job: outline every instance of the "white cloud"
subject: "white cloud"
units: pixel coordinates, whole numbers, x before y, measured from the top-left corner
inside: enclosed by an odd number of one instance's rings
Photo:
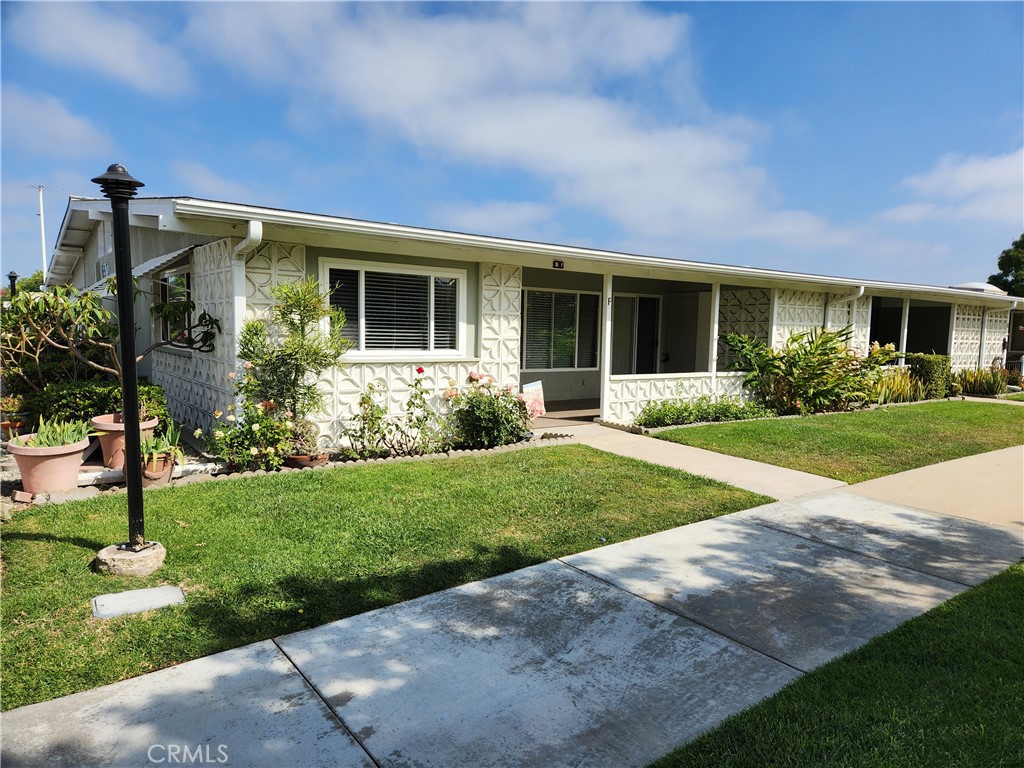
[[[170,166],[173,174],[183,185],[187,185],[189,195],[230,202],[253,202],[252,190],[245,185],[231,181],[222,177],[202,163],[191,161],[173,161]]]
[[[437,207],[434,212],[435,218],[443,222],[442,226],[460,231],[526,239],[534,237],[538,227],[551,219],[553,210],[551,206],[530,202],[504,201],[489,201],[482,203],[447,204]]]
[[[162,42],[145,29],[142,19],[138,22],[129,17],[136,11],[128,4],[56,3],[16,3],[6,18],[5,44],[15,44],[45,59],[88,71],[97,72],[111,79],[122,81],[141,91],[161,95],[177,95],[189,90],[192,80],[190,67],[174,45]]]
[[[225,66],[241,68],[254,82],[275,84],[291,93],[293,124],[302,124],[302,115],[361,116],[383,131],[450,158],[505,169],[525,170],[550,184],[552,199],[565,206],[595,211],[628,231],[648,237],[731,240],[753,234],[802,246],[816,238],[846,238],[830,231],[827,221],[806,212],[776,210],[766,172],[752,160],[753,143],[765,129],[742,116],[715,116],[702,101],[692,73],[688,18],[632,5],[522,3],[424,15],[404,4],[324,6],[247,5],[243,14],[232,4],[194,5],[186,37],[195,50],[220,57]],[[658,82],[657,106],[648,108],[623,97],[637,88],[647,91]]]
[[[1001,155],[964,157],[956,155],[944,155],[934,168],[925,173],[904,178],[900,183],[920,200],[885,210],[879,216],[886,221],[900,223],[916,223],[944,219],[957,219],[997,223],[1015,229],[1024,226],[1024,148]]]
[[[74,114],[58,99],[46,93],[28,91],[10,83],[5,83],[2,93],[3,121],[3,138],[6,151],[14,150],[49,157],[87,157],[112,151],[115,143],[107,134],[87,119]]]

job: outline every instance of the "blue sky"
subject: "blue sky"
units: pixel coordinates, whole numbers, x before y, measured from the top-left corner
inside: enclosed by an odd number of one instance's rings
[[[2,2],[2,272],[29,273],[41,265],[37,185],[44,185],[47,249],[52,249],[69,194],[99,195],[89,180],[117,161],[146,184],[140,195],[197,197],[646,254],[855,277],[946,285],[988,278],[999,255],[1024,229],[1024,3],[1013,3],[268,3],[110,3]]]

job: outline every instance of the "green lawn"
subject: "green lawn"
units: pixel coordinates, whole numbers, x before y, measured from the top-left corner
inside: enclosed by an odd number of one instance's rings
[[[1024,402],[1024,392],[1020,392],[1022,393],[1018,393],[1005,397],[1004,399]]]
[[[577,446],[560,446],[472,457],[376,465],[216,481],[145,493],[146,537],[161,541],[170,553],[163,568],[147,580],[93,574],[88,567],[98,549],[127,538],[125,495],[20,511],[2,530],[3,583],[2,650],[3,710],[87,689],[225,649],[305,628],[554,558],[767,503],[770,499],[679,472]],[[161,584],[180,584],[188,595],[185,605],[109,620],[91,619],[89,600],[98,595]]]
[[[657,434],[658,438],[854,483],[935,463],[1024,443],[1024,408],[1005,404],[958,401],[947,401],[803,418],[726,423],[665,431]]]
[[[653,764],[652,768],[776,768],[888,766],[994,768],[1024,765],[1024,734],[1021,727],[1024,698],[1024,666],[1019,655],[1024,634],[1024,564],[1018,565],[797,680],[768,700],[725,721],[722,725]]]

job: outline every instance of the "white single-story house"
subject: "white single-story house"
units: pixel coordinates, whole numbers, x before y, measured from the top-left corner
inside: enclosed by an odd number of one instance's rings
[[[331,300],[346,311],[351,346],[342,369],[329,372],[321,381],[329,403],[320,425],[328,435],[353,416],[359,394],[372,382],[385,387],[393,410],[399,410],[421,365],[426,383],[439,395],[453,378],[464,384],[470,371],[481,370],[514,387],[541,380],[546,401],[589,401],[604,420],[629,423],[649,400],[741,393],[743,374],[731,371],[721,336],[732,331],[781,345],[794,332],[817,327],[853,327],[855,348],[864,353],[872,341],[895,344],[901,351],[949,354],[955,369],[983,367],[1004,359],[1010,314],[1019,301],[990,286],[944,287],[861,280],[670,259],[466,234],[185,197],[132,199],[129,214],[133,263],[145,294],[137,303],[138,348],[165,331],[149,318],[150,301],[188,295],[223,324],[213,353],[159,349],[140,366],[140,373],[165,388],[172,416],[189,426],[209,427],[213,409],[222,409],[233,397],[228,373],[237,369],[236,338],[242,324],[271,305],[270,286],[311,274],[334,288]],[[50,264],[46,283],[92,287],[114,273],[109,200],[71,197]]]

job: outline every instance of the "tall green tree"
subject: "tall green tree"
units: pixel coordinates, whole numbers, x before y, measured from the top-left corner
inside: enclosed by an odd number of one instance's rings
[[[1007,292],[1013,296],[1024,297],[1024,232],[1014,243],[1011,247],[1003,251],[998,258],[997,265],[999,273],[991,275],[988,279],[989,283]]]

